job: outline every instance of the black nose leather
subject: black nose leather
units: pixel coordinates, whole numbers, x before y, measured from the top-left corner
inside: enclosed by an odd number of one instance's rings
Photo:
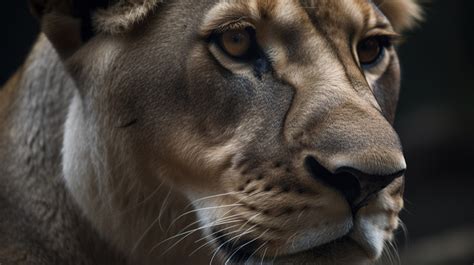
[[[386,187],[396,179],[404,174],[405,170],[401,170],[392,174],[384,175],[375,175],[367,174],[361,171],[351,167],[340,167],[333,173],[320,164],[314,157],[308,156],[305,160],[305,166],[312,177],[341,192],[352,207],[358,208],[373,195]]]

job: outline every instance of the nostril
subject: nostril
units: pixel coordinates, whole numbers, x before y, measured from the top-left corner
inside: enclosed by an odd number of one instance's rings
[[[381,174],[368,174],[352,167],[340,167],[333,173],[320,164],[318,160],[311,156],[305,158],[304,164],[307,170],[314,179],[318,180],[342,193],[342,194],[353,208],[353,211],[363,206],[366,201],[393,182],[396,179],[404,175],[405,169],[400,170],[394,173],[385,175]]]
[[[361,186],[361,188],[369,192],[369,193],[373,193],[381,190],[386,187],[396,179],[404,175],[405,169],[400,170],[394,173],[385,175],[378,175],[368,174],[358,170],[351,167],[342,167],[336,170],[336,174],[344,172],[349,173],[355,176],[358,180]]]
[[[332,173],[323,166],[312,156],[305,157],[305,166],[307,170],[313,178],[323,182],[325,184],[341,192],[348,202],[352,205],[355,200],[360,196],[361,190],[361,185],[357,177],[349,171],[343,171]]]
[[[360,193],[357,199],[350,202],[352,206],[354,211],[365,205],[367,201],[380,191],[384,189],[396,179],[404,175],[405,169],[399,171],[392,174],[382,175],[373,175],[365,173],[353,168],[349,167],[342,167],[336,170],[336,175],[343,174],[350,174],[356,177],[360,186]]]
[[[390,184],[396,179],[404,175],[405,169],[400,170],[394,173],[385,175],[379,174],[368,174],[352,167],[340,167],[333,173],[320,164],[318,160],[311,156],[305,157],[305,166],[307,170],[314,179],[318,180],[342,193],[342,194],[351,205],[356,209],[363,205],[365,201],[369,200],[372,196],[382,190]]]

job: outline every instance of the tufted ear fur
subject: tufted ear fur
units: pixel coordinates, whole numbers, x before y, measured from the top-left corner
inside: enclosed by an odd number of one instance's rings
[[[122,33],[132,28],[136,24],[140,22],[147,17],[162,0],[121,0],[117,3],[108,9],[99,9],[94,16],[94,20],[97,30],[114,34]]]
[[[417,0],[374,0],[374,2],[378,7],[387,17],[391,22],[395,30],[399,32],[412,28],[416,23],[422,19],[422,10]]]
[[[32,13],[40,20],[41,29],[46,35],[55,47],[61,57],[67,57],[76,51],[82,44],[93,36],[98,33],[117,34],[126,32],[130,30],[137,24],[146,18],[162,0],[29,0]]]

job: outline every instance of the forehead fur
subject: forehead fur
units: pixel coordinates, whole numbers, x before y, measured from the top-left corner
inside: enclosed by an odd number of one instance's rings
[[[164,2],[164,0],[120,0],[107,9],[98,10],[94,16],[96,28],[100,31],[115,34],[124,32],[147,17],[160,3]],[[391,22],[395,30],[400,32],[404,30],[408,29],[414,25],[416,21],[421,19],[422,15],[421,9],[416,0],[361,0],[364,2],[373,2],[387,17]],[[277,1],[267,0],[252,1],[257,4],[256,6],[260,14],[267,12],[271,12],[275,7]],[[229,4],[242,4],[248,1],[225,1]],[[296,1],[289,0],[287,4],[291,4]],[[352,0],[355,2],[361,2],[358,0]]]

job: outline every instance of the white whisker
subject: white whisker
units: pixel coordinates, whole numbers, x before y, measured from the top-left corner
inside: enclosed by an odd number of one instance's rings
[[[184,208],[185,210],[196,203],[201,201],[210,199],[214,198],[223,197],[225,196],[239,194],[243,192],[227,192],[229,193],[225,193],[214,195],[208,196],[197,199],[191,202]]]
[[[408,242],[409,238],[407,226],[405,224],[399,217],[398,220],[400,227],[401,228],[403,232],[404,238],[405,248],[408,244]]]
[[[297,236],[299,232],[295,232],[294,234],[289,237],[286,241],[286,243],[287,245],[289,241],[292,240],[292,241],[291,245],[294,250],[295,246],[294,243],[295,245],[296,236]]]
[[[227,265],[228,263],[237,252],[238,254],[238,251],[247,245],[252,244],[250,243],[254,242],[265,235],[269,230],[268,228],[267,230],[262,233],[261,235],[246,243],[242,245],[233,252],[227,259],[224,265]]]
[[[267,241],[266,241],[260,245],[249,257],[245,263],[245,264],[249,262],[249,259],[250,261],[252,257],[261,249],[269,242]]]
[[[193,222],[190,224],[189,224],[179,231],[178,234],[181,233],[192,226],[201,222],[201,220],[196,220],[198,221]],[[216,222],[218,222],[230,219],[235,217],[239,215],[231,215],[233,216],[225,217],[223,215],[223,217],[217,220],[213,221],[213,223]]]
[[[232,234],[238,233],[237,229],[236,231],[233,231],[225,233],[222,235],[214,238],[208,241],[199,247],[189,254],[190,257],[192,255],[204,247],[209,245],[221,238]],[[216,233],[222,232],[223,231],[228,230],[237,226],[239,225],[234,225],[229,227],[228,227],[217,232]],[[200,241],[211,235],[204,237],[197,241],[196,242]]]
[[[212,265],[212,263],[215,257],[218,253],[221,248],[226,244],[237,238],[239,238],[243,236],[244,235],[254,232],[256,230],[250,230],[253,229],[256,225],[255,225],[251,227],[244,232],[239,235],[233,237],[229,239],[223,243],[215,250],[213,255],[210,261],[209,265]]]
[[[259,214],[256,214],[250,218],[238,229],[236,230],[240,230],[242,229],[252,220],[257,217],[261,215],[261,213],[257,213]],[[257,224],[253,226],[254,227],[258,226],[257,225]],[[235,244],[235,241],[234,244],[233,243],[232,248]]]
[[[170,187],[168,192],[160,208],[160,211],[158,217],[158,221],[160,229],[164,232],[164,230],[161,221],[162,216],[165,210],[166,204],[171,194],[172,187]]]
[[[190,214],[205,210],[209,210],[226,208],[231,207],[241,206],[244,204],[231,204],[229,205],[224,205],[208,207],[198,208],[200,209],[194,209],[186,212],[180,215],[171,222],[169,227],[170,227],[174,225],[178,220],[187,215]],[[169,230],[171,228],[168,228],[168,229]]]
[[[150,254],[155,249],[164,243],[181,236],[184,236],[176,242],[169,248],[162,254],[164,254],[183,240],[193,233],[197,231],[215,226],[219,225],[228,224],[232,223],[239,222],[239,220],[233,220],[225,222],[221,222],[221,220],[217,220],[215,221],[210,223],[194,229],[184,232],[177,234],[162,241],[155,245],[150,251]]]
[[[263,265],[264,260],[266,255],[266,253],[268,249],[268,247],[265,247],[265,250],[262,256],[261,261],[261,263],[260,261],[261,265]]]
[[[228,218],[235,217],[239,216],[241,214],[230,215],[232,216],[227,217],[225,216],[238,206],[234,206],[236,207],[233,207],[223,214],[220,219],[217,219],[219,220],[223,220]],[[201,222],[201,220],[198,220],[188,225],[180,231],[177,233],[180,233],[191,226],[197,223]],[[172,227],[169,227],[168,230],[169,232],[169,229]],[[217,220],[215,221],[214,222],[218,221]]]
[[[136,250],[140,243],[152,228],[158,221],[160,218],[159,214],[154,220],[147,228],[139,238],[132,249],[132,253]]]
[[[206,236],[201,238],[201,239],[195,241],[195,243],[201,242],[202,241],[209,237],[213,237],[214,235],[219,233],[220,232],[227,230],[236,226],[238,226],[238,224],[228,227],[222,229],[212,233]]]
[[[271,260],[271,264],[275,264],[274,263],[279,253],[280,248],[279,250],[278,248],[274,256],[273,257],[272,262]]]

